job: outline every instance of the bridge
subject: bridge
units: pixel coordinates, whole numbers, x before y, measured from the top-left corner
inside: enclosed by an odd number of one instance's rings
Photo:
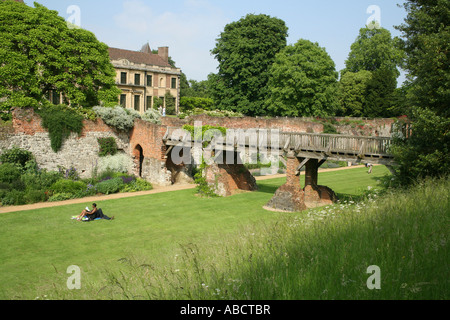
[[[277,130],[268,130],[256,129],[227,131],[226,137],[218,131],[206,133],[208,137],[202,136],[193,137],[189,132],[176,127],[168,127],[163,139],[166,146],[168,156],[180,158],[180,150],[193,150],[200,147],[205,155],[209,155],[210,164],[207,168],[205,174],[207,181],[220,195],[227,196],[237,189],[253,191],[257,189],[256,181],[244,166],[242,159],[249,154],[269,154],[281,160],[286,166],[287,183],[277,190],[275,195],[265,208],[269,210],[292,212],[301,211],[308,208],[331,204],[336,200],[336,195],[330,188],[318,185],[318,169],[324,162],[329,160],[350,162],[364,164],[382,164],[390,168],[394,163],[393,156],[388,152],[393,139],[389,137],[375,137],[306,133],[281,132]],[[301,188],[300,177],[302,167],[305,167],[305,187]],[[190,161],[192,152],[181,152],[184,161]]]

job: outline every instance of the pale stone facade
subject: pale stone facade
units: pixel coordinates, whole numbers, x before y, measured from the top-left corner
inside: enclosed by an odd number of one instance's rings
[[[168,92],[174,100],[176,112],[179,110],[180,92],[180,81],[181,69],[172,67],[169,63],[169,47],[158,47],[158,54],[153,54],[148,43],[139,51],[133,51],[114,48],[109,48],[109,52],[111,61],[116,70],[116,85],[123,91],[118,100],[122,106],[129,109],[134,109],[142,114],[147,110],[156,106],[154,97],[162,100],[165,107],[167,103],[166,96]]]

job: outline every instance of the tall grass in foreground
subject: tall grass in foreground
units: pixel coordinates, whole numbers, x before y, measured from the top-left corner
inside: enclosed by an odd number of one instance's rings
[[[346,202],[293,215],[282,215],[278,222],[255,225],[225,239],[220,243],[190,244],[183,246],[183,254],[173,257],[173,263],[165,268],[155,268],[150,261],[143,261],[136,257],[122,260],[118,268],[109,268],[104,284],[92,284],[91,292],[96,298],[129,299],[191,299],[195,300],[228,299],[250,300],[273,299],[289,300],[294,299],[449,299],[449,275],[448,234],[450,206],[449,197],[450,179],[424,181],[407,191],[395,191],[379,197],[371,195],[359,203]],[[380,266],[381,273],[381,290],[369,290],[366,284],[369,276],[366,269],[372,265]]]

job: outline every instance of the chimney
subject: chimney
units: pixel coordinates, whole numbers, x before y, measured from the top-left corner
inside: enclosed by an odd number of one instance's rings
[[[169,47],[159,47],[158,50],[158,54],[164,61],[168,63],[169,53]]]

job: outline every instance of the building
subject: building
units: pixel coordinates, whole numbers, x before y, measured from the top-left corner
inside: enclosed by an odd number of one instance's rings
[[[152,53],[150,46],[147,44],[142,47],[141,51],[133,51],[115,48],[109,48],[109,53],[111,62],[116,70],[116,84],[122,91],[120,98],[120,105],[125,108],[134,109],[142,114],[147,110],[151,108],[157,109],[161,105],[168,108],[170,107],[174,108],[173,112],[178,112],[180,99],[180,80],[181,70],[170,65],[169,60],[169,47],[159,47],[157,54]],[[172,102],[167,100],[172,98]]]

